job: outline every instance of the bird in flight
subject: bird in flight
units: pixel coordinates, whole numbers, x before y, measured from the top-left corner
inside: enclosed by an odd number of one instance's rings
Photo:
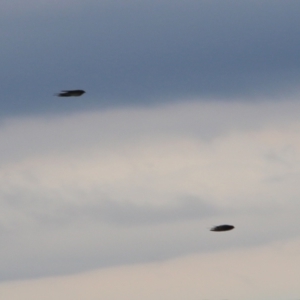
[[[228,231],[233,229],[236,228],[232,225],[218,225],[220,226],[215,226],[210,229],[210,231],[220,232],[224,231]]]
[[[62,91],[58,94],[56,94],[57,96],[62,97],[77,97],[82,95],[86,92],[83,90],[66,90]]]

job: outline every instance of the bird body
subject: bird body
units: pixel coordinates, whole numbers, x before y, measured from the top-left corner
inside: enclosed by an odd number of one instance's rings
[[[228,231],[229,231],[235,228],[234,227],[233,225],[218,225],[220,226],[215,226],[211,228],[211,231],[217,232]]]
[[[86,92],[83,90],[65,90],[63,91],[58,94],[57,95],[57,96],[62,97],[77,97],[82,95]]]

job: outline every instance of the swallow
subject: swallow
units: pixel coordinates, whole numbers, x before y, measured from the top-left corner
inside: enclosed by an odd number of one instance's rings
[[[215,226],[210,229],[210,231],[219,232],[225,231],[229,231],[235,228],[234,226],[230,225],[218,225],[220,226]]]
[[[67,90],[63,91],[58,94],[56,94],[57,96],[62,97],[77,97],[82,95],[86,92],[83,90]]]

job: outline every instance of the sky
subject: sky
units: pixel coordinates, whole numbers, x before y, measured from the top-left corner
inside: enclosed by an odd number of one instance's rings
[[[300,1],[198,1],[74,0],[47,1],[37,0],[2,0],[0,4],[0,80],[1,84],[0,117],[0,297],[7,300],[63,299],[152,300],[295,300],[300,299],[300,229],[299,213],[300,145],[299,96],[300,66],[298,55],[300,48]],[[84,89],[87,93],[78,98],[58,98],[54,94],[67,89]],[[210,232],[210,227],[220,224],[232,224],[236,229],[223,233]]]

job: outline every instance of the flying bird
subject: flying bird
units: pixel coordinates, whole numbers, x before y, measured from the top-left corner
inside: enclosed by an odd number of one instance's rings
[[[235,227],[231,225],[218,225],[220,226],[216,226],[212,227],[210,231],[220,232],[224,231],[228,231],[234,229]]]
[[[83,90],[67,90],[63,91],[58,94],[56,94],[57,96],[62,97],[77,97],[82,95],[86,92]]]

